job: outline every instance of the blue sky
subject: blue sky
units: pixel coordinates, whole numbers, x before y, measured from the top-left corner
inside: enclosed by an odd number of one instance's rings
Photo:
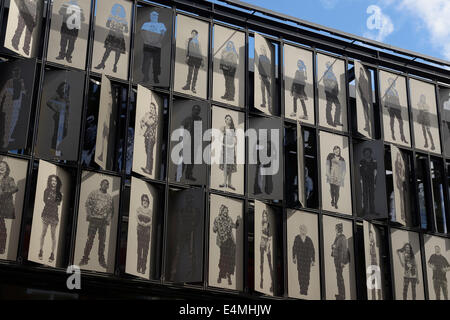
[[[450,61],[450,0],[243,0],[245,2],[279,12],[322,25],[380,41],[395,46]],[[220,4],[218,0],[213,1]]]

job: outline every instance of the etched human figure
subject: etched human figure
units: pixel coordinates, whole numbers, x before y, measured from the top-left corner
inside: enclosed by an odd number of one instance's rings
[[[326,180],[330,185],[331,202],[331,206],[332,206],[338,209],[338,204],[340,193],[340,188],[345,186],[344,185],[346,171],[346,167],[345,160],[341,155],[341,148],[338,146],[333,146],[333,153],[329,153],[326,159]]]
[[[326,120],[328,124],[333,127],[340,126],[344,126],[341,122],[341,106],[338,95],[339,95],[339,85],[336,77],[333,71],[333,63],[328,61],[326,64],[326,70],[323,76],[323,80],[326,100]],[[333,103],[335,106],[334,119],[331,113],[332,109]]]
[[[70,84],[66,81],[64,81],[57,86],[56,94],[47,101],[47,105],[53,113],[53,117],[54,125],[52,138],[51,143],[51,151],[55,153],[56,156],[61,156],[61,143],[68,133],[68,124],[70,105],[69,96],[70,98]]]
[[[105,64],[111,53],[113,50],[115,53],[115,59],[112,72],[117,73],[117,65],[119,61],[121,54],[126,54],[126,47],[124,35],[129,30],[128,23],[126,19],[126,13],[124,8],[122,5],[115,3],[112,8],[109,16],[106,22],[106,26],[109,30],[109,31],[104,43],[105,52],[101,61],[94,69],[105,69]]]
[[[216,243],[220,250],[219,265],[218,263],[219,273],[217,283],[221,283],[222,279],[228,279],[228,285],[232,285],[231,275],[234,275],[236,262],[236,244],[232,229],[238,229],[240,222],[240,217],[239,215],[234,223],[228,212],[228,206],[221,204],[219,211],[219,215],[214,219],[213,226],[213,232],[217,234]]]
[[[221,188],[229,188],[234,191],[235,189],[231,182],[232,178],[232,174],[237,171],[236,160],[236,149],[237,141],[234,122],[232,117],[229,115],[225,115],[225,126],[221,127],[221,131],[223,136],[222,143],[221,155],[220,160],[219,169],[223,171],[224,182],[218,186]]]
[[[336,237],[332,245],[331,249],[331,255],[334,259],[338,292],[335,296],[336,300],[345,300],[345,284],[343,276],[343,270],[346,264],[348,264],[350,260],[350,253],[348,247],[348,241],[346,237],[343,233],[343,223],[338,223],[335,227],[336,233]]]
[[[269,221],[268,214],[267,210],[263,210],[262,215],[261,229],[260,250],[260,288],[263,289],[263,284],[264,262],[264,255],[266,255],[268,262],[271,281],[270,292],[273,292],[273,284],[274,276],[272,264],[272,246],[273,234],[272,227]]]
[[[368,215],[375,214],[375,195],[377,172],[377,160],[373,158],[373,152],[371,148],[363,148],[363,159],[359,162],[360,176],[360,183],[362,190],[362,207],[364,215]]]
[[[275,145],[271,141],[269,132],[267,132],[267,138],[260,139],[261,137],[259,135],[254,151],[256,155],[256,171],[254,183],[254,194],[257,195],[263,193],[268,195],[272,194],[274,188],[272,175],[270,172],[266,172],[272,165],[273,156],[277,157],[277,150]]]
[[[190,134],[190,146],[186,146],[191,149],[191,159],[183,159],[183,166],[182,164],[183,176],[188,180],[195,181],[197,180],[193,175],[194,164],[195,156],[198,150],[197,143],[194,143],[194,138],[195,124],[196,122],[203,123],[203,119],[200,115],[201,111],[201,107],[197,104],[192,107],[192,111],[191,115],[185,118],[182,123],[182,127],[186,132]]]
[[[60,31],[61,38],[60,41],[60,50],[59,54],[56,58],[56,60],[61,60],[66,59],[67,63],[72,63],[72,55],[75,47],[75,43],[78,37],[79,31],[81,28],[81,24],[85,21],[85,17],[82,9],[79,5],[77,0],[70,0],[62,4],[58,13],[62,18],[62,23]]]
[[[194,195],[187,193],[184,198],[183,207],[178,210],[177,217],[177,231],[175,236],[176,242],[174,257],[172,261],[171,272],[171,279],[176,280],[176,274],[180,272],[177,267],[180,262],[180,258],[182,254],[187,258],[187,262],[183,264],[184,272],[189,276],[195,272],[197,267],[197,258],[199,254],[195,238],[196,231],[201,218],[201,212],[194,205]]]
[[[307,76],[307,71],[305,63],[300,59],[297,62],[297,69],[292,84],[291,88],[290,93],[293,98],[293,111],[291,114],[292,118],[297,116],[297,100],[299,100],[302,106],[303,115],[298,118],[308,120],[308,115],[305,102],[308,98],[305,91]]]
[[[404,269],[403,284],[403,300],[407,300],[408,291],[409,287],[409,284],[411,284],[412,296],[412,300],[416,300],[416,287],[419,283],[419,280],[417,272],[417,266],[412,246],[408,241],[404,246],[396,251],[399,260],[401,265]]]
[[[310,282],[310,277],[311,267],[315,266],[315,250],[314,245],[311,239],[307,234],[307,229],[306,225],[302,224],[299,227],[299,234],[295,236],[294,243],[292,249],[293,263],[296,264],[298,273],[298,279],[300,291],[300,295],[308,295],[308,291]]]
[[[152,215],[152,210],[150,206],[150,202],[148,194],[141,194],[141,206],[136,210],[137,218],[137,272],[142,274],[146,274],[147,260],[149,249],[151,233]]]
[[[43,260],[43,248],[46,234],[49,226],[51,230],[51,239],[52,243],[51,248],[51,253],[48,262],[51,263],[55,260],[54,252],[56,247],[56,229],[58,225],[59,221],[59,215],[58,211],[60,206],[62,202],[62,195],[61,191],[62,183],[59,177],[53,174],[48,177],[47,183],[47,187],[44,192],[43,200],[44,204],[45,204],[41,215],[42,221],[42,231],[40,241],[40,248],[38,256],[39,260]]]
[[[448,300],[448,293],[447,278],[446,273],[450,271],[450,265],[447,259],[441,254],[441,250],[440,246],[436,245],[435,248],[435,253],[431,255],[428,261],[428,266],[432,269],[433,273],[433,287],[435,292],[436,300],[440,300],[441,294],[441,289],[444,297],[444,300]]]
[[[405,194],[407,190],[406,183],[406,175],[404,159],[400,151],[397,155],[395,162],[394,174],[396,175],[396,183],[395,187],[397,188],[399,196],[399,201],[400,215],[402,220],[405,221],[406,217],[405,216]]]
[[[153,166],[154,156],[153,158],[154,150],[154,146],[156,142],[156,131],[158,124],[157,119],[157,115],[156,106],[154,102],[149,103],[149,109],[140,120],[140,131],[144,138],[146,157],[147,155],[146,162],[146,166],[143,168],[141,168],[144,172],[151,175],[153,171]]]
[[[390,122],[391,134],[392,140],[396,141],[394,128],[395,124],[395,118],[398,121],[401,139],[402,142],[407,143],[404,133],[403,125],[402,112],[402,107],[400,104],[399,96],[398,92],[395,87],[396,87],[396,79],[390,78],[388,80],[389,87],[386,90],[383,98],[385,107],[387,108],[390,118]]]
[[[19,46],[22,35],[25,29],[25,34],[23,50],[28,57],[30,54],[30,49],[31,39],[33,31],[37,24],[38,6],[37,1],[31,0],[14,0],[19,10],[17,27],[15,31],[14,35],[12,39],[12,45],[15,50],[19,50]]]
[[[272,70],[271,62],[268,56],[266,47],[261,44],[260,50],[261,54],[258,57],[258,70],[260,78],[260,82],[262,98],[262,102],[261,107],[266,109],[266,91],[267,93],[267,102],[270,111],[272,107],[272,99],[271,80],[272,82],[271,75],[271,68]]]
[[[222,50],[221,54],[220,67],[218,67],[222,70],[225,80],[225,94],[220,98],[230,101],[234,101],[235,97],[235,77],[236,71],[238,67],[239,57],[237,52],[233,41],[227,41],[225,48]]]
[[[24,80],[21,74],[21,69],[18,67],[14,67],[12,71],[12,78],[6,81],[0,93],[0,109],[3,114],[3,126],[2,145],[5,149],[14,140],[12,137],[16,127],[17,121],[18,121],[22,105],[22,101],[27,93]]]
[[[421,94],[419,103],[417,104],[418,108],[417,122],[421,125],[422,131],[424,138],[425,142],[424,144],[424,148],[428,148],[428,141],[427,137],[429,137],[431,145],[430,149],[435,151],[435,146],[432,134],[430,128],[431,123],[430,122],[430,108],[426,101],[426,96],[423,94]]]
[[[200,42],[198,38],[198,31],[194,29],[191,32],[191,36],[188,40],[186,50],[186,63],[188,66],[188,71],[186,83],[182,90],[191,90],[196,95],[196,87],[199,69],[204,64]]]
[[[10,176],[10,167],[6,161],[1,160],[0,163],[0,254],[4,254],[6,250],[7,235],[7,231],[5,219],[15,219],[15,211],[14,194],[18,192],[19,190],[15,181],[13,177]]]
[[[363,130],[370,134],[371,125],[370,124],[370,113],[372,101],[371,89],[369,85],[368,74],[363,66],[360,70],[360,74],[358,80],[358,89],[360,93],[361,102],[362,102],[364,116],[365,122],[365,126]]]
[[[154,10],[150,12],[150,21],[144,23],[141,28],[140,32],[143,42],[143,51],[142,72],[144,76],[143,82],[149,82],[150,65],[152,65],[153,82],[156,84],[159,83],[159,77],[161,73],[161,50],[163,45],[163,41],[167,30],[165,24],[159,21],[159,15],[158,11]]]
[[[373,231],[372,230],[372,226],[369,230],[369,244],[370,264],[372,266],[379,266],[379,265],[377,254],[377,247],[376,238]],[[377,288],[377,286],[373,284],[373,287],[371,291],[372,295],[372,300],[381,300],[382,298],[381,293],[381,288]]]
[[[88,197],[85,203],[86,215],[86,219],[89,223],[88,228],[87,240],[85,245],[84,254],[78,266],[83,266],[88,264],[90,252],[92,248],[95,236],[98,231],[98,257],[100,266],[106,269],[107,267],[104,254],[106,238],[107,227],[111,222],[114,213],[114,209],[112,196],[108,192],[109,186],[109,182],[107,179],[103,179],[100,184],[100,188],[91,192]]]

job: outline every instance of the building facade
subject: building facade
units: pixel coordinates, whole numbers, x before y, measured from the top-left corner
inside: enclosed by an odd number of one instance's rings
[[[450,270],[450,79],[449,62],[378,43],[236,1],[221,4],[198,0],[144,1],[43,0],[5,1],[1,2],[0,149],[0,273],[3,298],[55,297],[80,299],[100,297],[108,287],[108,297],[229,299],[237,297],[255,299],[397,300],[448,299],[447,274]],[[81,269],[82,290],[70,290],[65,286],[68,266]]]

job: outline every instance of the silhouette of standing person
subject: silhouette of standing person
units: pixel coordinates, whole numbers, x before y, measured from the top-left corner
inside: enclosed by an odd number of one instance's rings
[[[6,81],[0,93],[0,109],[3,114],[3,142],[3,147],[7,148],[9,144],[13,141],[12,137],[20,114],[23,99],[24,99],[26,94],[25,83],[21,73],[21,69],[18,67],[14,67],[12,71],[12,78]]]
[[[299,234],[295,236],[294,243],[292,248],[293,262],[297,265],[298,277],[299,286],[301,295],[307,295],[310,282],[310,273],[311,269],[315,264],[315,249],[313,243],[311,239],[307,234],[307,227],[302,224],[299,227]]]
[[[341,148],[338,146],[334,146],[333,153],[329,153],[326,160],[326,177],[327,181],[330,185],[331,205],[338,209],[338,204],[340,193],[340,188],[344,186],[344,181],[346,170],[345,159],[341,155]]]
[[[56,246],[56,229],[59,222],[59,218],[58,209],[62,202],[62,195],[61,191],[62,183],[60,179],[57,175],[49,175],[47,183],[47,187],[44,192],[43,201],[45,205],[41,215],[43,227],[40,240],[40,248],[38,257],[41,261],[43,257],[43,248],[46,235],[49,225],[51,229],[51,237],[52,243],[51,250],[51,254],[48,261],[51,263],[55,260],[54,253]]]
[[[164,23],[158,21],[159,14],[155,9],[150,14],[150,21],[143,24],[140,31],[143,42],[143,49],[142,72],[144,76],[143,82],[149,82],[150,65],[152,65],[153,81],[155,84],[159,83],[159,77],[161,73],[161,53],[163,42],[167,29]]]
[[[404,269],[403,284],[403,300],[407,300],[408,291],[409,287],[409,284],[411,284],[412,300],[416,300],[416,287],[419,283],[419,280],[417,272],[417,266],[413,249],[411,244],[408,241],[404,246],[396,251],[399,260],[401,265]]]
[[[182,168],[183,172],[183,176],[187,179],[193,181],[198,180],[193,176],[194,164],[195,160],[197,151],[201,151],[197,148],[197,143],[194,143],[194,139],[195,123],[198,122],[203,123],[203,119],[200,115],[201,109],[199,105],[194,105],[192,108],[192,112],[190,116],[187,117],[183,120],[182,125],[183,129],[189,133],[190,137],[190,146],[185,146],[190,148],[191,152],[190,159],[183,159],[183,164]]]
[[[265,140],[264,138],[260,140],[259,137],[255,146],[256,162],[256,170],[254,184],[254,194],[257,195],[263,193],[268,195],[272,194],[274,187],[272,176],[271,172],[267,172],[272,166],[272,155],[276,157],[277,155],[277,151],[275,146],[271,141],[269,133],[267,133],[267,137]]]
[[[262,102],[261,107],[266,109],[266,91],[267,93],[267,102],[270,111],[272,106],[271,74],[271,62],[268,56],[265,46],[260,46],[261,53],[258,57],[258,70],[260,78],[260,83],[262,98]]]
[[[19,190],[14,179],[10,175],[10,168],[7,162],[2,160],[0,163],[0,254],[4,254],[6,249],[7,235],[7,230],[6,226],[5,219],[15,219],[15,208],[13,195]]]
[[[141,199],[141,206],[136,210],[137,218],[137,272],[145,275],[147,264],[147,259],[149,251],[150,240],[151,234],[152,214],[152,210],[150,206],[150,202],[149,198],[147,194],[142,194]]]
[[[186,193],[184,199],[183,206],[178,210],[176,224],[177,224],[176,235],[174,236],[176,245],[175,246],[174,254],[171,267],[171,280],[175,281],[178,273],[184,272],[189,277],[195,274],[197,269],[197,258],[200,253],[198,251],[196,237],[197,228],[200,222],[201,214],[200,210],[194,205],[194,195],[191,193]],[[182,270],[179,269],[181,265]],[[188,258],[185,261],[184,258]]]
[[[149,111],[146,112],[140,121],[140,126],[141,132],[143,131],[144,140],[145,144],[145,150],[147,157],[146,162],[146,166],[143,168],[141,168],[144,172],[151,175],[153,171],[153,163],[154,159],[153,155],[154,151],[154,146],[156,142],[156,130],[158,125],[157,121],[156,106],[152,101],[149,106]]]
[[[25,34],[23,50],[26,55],[30,55],[30,49],[31,39],[33,31],[37,24],[38,6],[37,1],[31,0],[14,0],[19,10],[17,27],[15,31],[14,35],[12,39],[12,45],[15,50],[19,50],[19,46],[21,37],[25,28]]]
[[[235,188],[231,183],[232,174],[237,171],[236,160],[236,146],[237,142],[234,121],[230,115],[225,115],[225,125],[221,129],[223,136],[221,154],[221,161],[219,165],[219,169],[223,171],[224,179],[224,183],[219,185],[220,188],[230,188],[231,190],[235,190]]]
[[[66,137],[68,133],[70,101],[69,102],[70,92],[70,86],[68,82],[64,81],[65,82],[60,83],[56,91],[56,95],[55,95],[47,101],[47,105],[50,110],[53,111],[53,117],[54,125],[53,134],[51,142],[51,151],[55,153],[58,157],[62,155],[61,146],[62,140]]]
[[[430,108],[426,101],[426,96],[423,94],[421,94],[419,103],[417,104],[418,108],[417,122],[421,125],[422,131],[424,138],[425,142],[424,144],[424,148],[428,148],[428,141],[427,137],[429,137],[431,145],[431,150],[435,150],[435,146],[432,134],[431,135],[430,125],[431,125],[430,121],[430,117],[431,115],[429,110]]]
[[[396,176],[396,183],[395,187],[397,188],[399,197],[399,203],[400,215],[402,220],[405,221],[406,218],[405,213],[405,194],[407,190],[406,183],[406,172],[405,168],[404,159],[400,151],[397,155],[395,162],[394,173]]]
[[[328,125],[333,127],[340,126],[344,126],[341,122],[341,105],[338,97],[339,93],[339,87],[337,79],[333,71],[333,65],[329,60],[326,64],[326,70],[323,76],[324,87],[326,99],[326,118]],[[333,103],[335,106],[334,120],[331,112]]]
[[[112,72],[117,73],[117,65],[119,61],[121,54],[126,54],[126,46],[125,42],[124,33],[128,33],[128,23],[126,19],[126,14],[125,10],[123,6],[119,4],[115,4],[112,8],[109,16],[106,23],[106,27],[110,29],[104,43],[105,51],[102,59],[100,63],[94,69],[105,69],[105,64],[111,53],[113,50],[115,53],[115,59],[113,68]]]
[[[58,13],[62,18],[62,23],[60,31],[61,38],[60,41],[60,50],[59,54],[56,58],[56,60],[61,60],[66,59],[67,63],[72,63],[72,54],[74,50],[76,41],[78,37],[79,30],[81,29],[81,23],[85,21],[85,17],[83,11],[79,5],[77,0],[70,0],[70,1],[63,3]]]
[[[308,115],[305,102],[308,98],[305,92],[306,83],[307,77],[306,66],[300,58],[297,62],[297,68],[294,79],[292,84],[290,93],[293,98],[293,113],[291,113],[291,117],[297,116],[297,100],[299,100],[302,106],[303,115],[298,118],[308,120]]]
[[[111,223],[114,212],[113,201],[112,196],[107,192],[109,188],[109,183],[107,179],[103,179],[100,184],[100,188],[91,192],[88,197],[85,203],[86,213],[86,219],[89,223],[86,243],[83,256],[78,266],[83,266],[88,264],[90,252],[91,251],[96,233],[98,232],[98,255],[99,263],[102,268],[107,268],[105,257],[104,255],[106,238],[107,226]]]
[[[274,277],[272,263],[272,244],[273,234],[271,225],[269,221],[268,214],[267,210],[263,210],[262,215],[261,229],[260,250],[260,288],[263,289],[263,283],[264,261],[264,254],[266,254],[268,262],[271,281],[270,292],[273,292],[273,279]]]
[[[217,283],[221,283],[222,279],[228,279],[228,285],[232,285],[231,275],[234,275],[236,263],[236,242],[232,231],[240,226],[240,217],[239,215],[234,223],[228,212],[228,206],[221,204],[219,211],[219,215],[214,219],[213,226],[213,232],[217,234],[216,243],[220,250],[219,265],[218,263],[219,273]]]
[[[384,102],[385,106],[388,110],[390,118],[390,124],[391,134],[392,140],[396,141],[394,127],[395,123],[395,119],[397,119],[399,126],[400,133],[402,142],[407,143],[407,141],[404,134],[402,114],[402,107],[400,104],[399,96],[398,92],[395,87],[396,87],[396,79],[390,78],[389,77],[388,82],[389,86],[385,92],[384,97]]]
[[[433,278],[433,287],[435,292],[436,300],[440,300],[441,294],[441,288],[444,296],[444,300],[448,300],[448,293],[447,278],[446,273],[450,271],[450,265],[448,261],[441,253],[441,249],[439,245],[435,245],[435,253],[431,255],[428,261],[428,266],[432,269],[433,273],[432,280]]]
[[[187,44],[186,59],[186,63],[188,66],[188,71],[186,85],[181,89],[186,90],[192,89],[190,90],[196,95],[196,87],[199,69],[204,64],[202,55],[200,42],[198,38],[198,31],[194,29],[191,32],[191,36],[188,40]]]
[[[364,67],[361,67],[360,72],[360,74],[358,80],[358,89],[360,93],[360,97],[362,102],[363,109],[365,122],[365,126],[363,130],[370,134],[371,125],[370,124],[370,107],[372,103],[371,89],[369,86],[369,82],[367,73]]]
[[[336,300],[345,300],[345,283],[343,275],[343,270],[346,264],[348,264],[350,259],[350,253],[348,249],[348,241],[346,237],[343,233],[343,223],[338,223],[335,227],[336,233],[336,237],[332,245],[332,251],[331,255],[334,259],[338,292],[335,296]]]
[[[225,94],[220,98],[230,101],[234,101],[235,97],[235,76],[238,65],[238,60],[239,58],[233,41],[228,41],[225,48],[221,51],[220,69],[222,70],[225,80]]]
[[[377,171],[377,161],[373,157],[373,152],[371,148],[364,148],[363,153],[363,159],[359,162],[360,176],[360,180],[362,191],[362,206],[364,215],[375,214],[375,194]]]

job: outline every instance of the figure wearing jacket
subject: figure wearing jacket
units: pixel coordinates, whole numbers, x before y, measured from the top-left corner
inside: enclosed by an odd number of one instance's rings
[[[110,223],[113,213],[113,207],[112,198],[110,194],[104,193],[100,190],[96,190],[91,192],[86,202],[87,221],[89,222],[98,219],[103,220],[107,225]]]
[[[338,146],[334,146],[333,153],[329,153],[326,160],[326,182],[330,184],[331,204],[334,208],[339,209],[337,204],[339,199],[340,187],[344,187],[344,181],[346,172],[346,168],[345,159],[341,155],[341,148]]]
[[[230,101],[234,101],[235,95],[235,86],[234,81],[236,72],[238,65],[238,55],[235,48],[233,41],[227,41],[226,48],[222,50],[220,64],[220,69],[222,70],[225,80],[225,94],[220,98]]]
[[[75,48],[75,43],[78,37],[79,31],[81,28],[81,23],[85,21],[85,17],[82,9],[78,4],[77,0],[71,0],[62,4],[58,13],[62,18],[62,22],[60,32],[61,37],[60,40],[60,50],[59,54],[55,59],[60,60],[66,59],[67,63],[72,63],[72,54]]]
[[[191,89],[191,91],[196,95],[196,86],[199,69],[203,64],[203,58],[200,43],[198,37],[198,30],[191,30],[191,37],[188,39],[186,57],[186,63],[188,66],[188,73],[186,83],[182,89],[187,90]]]
[[[268,57],[267,51],[265,47],[261,45],[261,53],[258,57],[258,70],[260,77],[261,83],[261,88],[262,102],[261,107],[264,108],[266,107],[266,98],[265,94],[267,91],[267,100],[270,111],[272,107],[272,96],[271,83],[272,79],[271,73],[272,65],[270,60]]]
[[[0,161],[0,254],[4,253],[6,248],[7,232],[6,224],[4,219],[15,219],[15,211],[13,195],[19,190],[13,178],[9,176],[10,170],[8,163],[4,161]]]
[[[150,20],[142,25],[140,32],[143,42],[143,53],[142,72],[144,75],[144,82],[148,82],[149,80],[150,63],[152,62],[153,81],[155,84],[159,83],[159,78],[158,78],[161,73],[161,51],[163,46],[163,42],[167,29],[164,23],[159,22],[159,12],[155,10],[150,13]]]
[[[106,269],[107,267],[104,255],[106,236],[106,229],[112,219],[114,211],[113,202],[111,195],[107,193],[109,186],[109,181],[105,179],[100,182],[100,189],[92,191],[89,195],[85,203],[86,213],[87,214],[86,219],[89,223],[88,230],[88,237],[87,239],[83,257],[79,264],[81,266],[85,265],[88,263],[90,252],[92,248],[95,236],[98,230],[99,237],[98,254],[100,266]]]
[[[339,95],[339,85],[336,77],[333,71],[333,64],[330,62],[326,62],[326,70],[323,76],[324,89],[325,93],[326,101],[326,120],[328,124],[333,127],[340,126],[344,126],[341,122],[341,106],[338,95]],[[331,112],[333,103],[335,105],[334,120]]]
[[[301,295],[308,295],[308,290],[310,282],[310,275],[311,269],[315,264],[315,250],[313,242],[309,236],[307,236],[307,229],[306,225],[301,224],[299,228],[300,234],[296,235],[292,249],[292,253],[293,261],[297,266],[299,287]]]
[[[399,125],[399,129],[402,142],[407,143],[404,133],[403,125],[402,112],[402,107],[400,104],[399,94],[395,87],[396,87],[396,79],[390,78],[389,77],[388,82],[389,86],[384,95],[384,105],[387,109],[390,117],[390,122],[391,136],[392,140],[396,140],[394,131],[395,119],[397,119]]]
[[[335,228],[336,228],[336,237],[332,246],[332,250],[331,255],[334,259],[334,264],[335,264],[338,294],[335,294],[336,300],[345,300],[345,285],[343,275],[343,269],[350,259],[350,254],[348,248],[348,242],[346,237],[343,233],[343,223],[338,223]]]

